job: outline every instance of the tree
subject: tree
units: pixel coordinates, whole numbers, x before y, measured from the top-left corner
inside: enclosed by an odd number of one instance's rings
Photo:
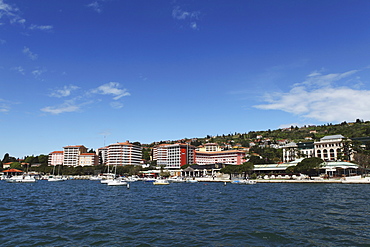
[[[367,174],[367,172],[370,167],[370,155],[365,154],[361,153],[355,153],[354,155],[354,159],[355,161],[363,171],[363,173]]]
[[[13,169],[23,170],[23,169],[22,165],[18,162],[13,162],[10,164],[10,168]]]
[[[312,157],[310,158],[306,158],[304,159],[300,162],[297,165],[294,169],[295,172],[303,173],[308,175],[311,176],[315,171],[315,169],[317,173],[320,168],[321,168],[324,161],[321,159],[317,157]]]
[[[230,181],[232,177],[232,174],[238,173],[239,171],[239,167],[235,165],[226,165],[224,168],[220,169],[220,172],[225,174],[229,174],[230,176]]]
[[[244,178],[246,178],[248,173],[249,174],[252,170],[253,172],[254,167],[254,164],[250,162],[244,162],[243,164],[239,165],[239,172],[243,174],[244,174]]]

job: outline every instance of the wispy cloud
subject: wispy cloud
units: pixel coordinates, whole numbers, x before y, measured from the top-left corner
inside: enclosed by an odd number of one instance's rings
[[[10,69],[16,71],[19,73],[23,75],[25,74],[24,71],[23,67],[21,66],[17,66],[19,67],[14,67]]]
[[[54,106],[48,106],[41,109],[42,112],[50,113],[55,115],[68,112],[73,112],[80,111],[87,105],[104,101],[98,97],[102,95],[112,96],[110,106],[115,109],[120,109],[123,107],[123,103],[118,100],[125,96],[129,96],[130,94],[126,89],[122,88],[118,82],[111,82],[102,85],[94,89],[86,90],[81,94],[71,98],[68,97],[72,95],[72,91],[79,89],[81,89],[77,86],[72,85],[64,86],[63,88],[54,90],[48,95],[51,97],[63,98],[68,98],[61,103],[61,104]]]
[[[53,29],[53,26],[51,25],[36,25],[32,24],[29,28],[31,30],[36,30],[49,31]]]
[[[9,20],[9,22],[13,24],[16,23],[24,25],[23,24],[27,21],[19,15],[19,10],[18,8],[6,3],[5,4],[3,0],[0,0],[0,20],[4,18],[10,19]]]
[[[57,89],[55,90],[51,93],[50,94],[51,97],[55,97],[60,98],[70,96],[72,91],[79,89],[79,87],[77,86],[71,85],[67,85],[69,86],[65,86],[61,89]]]
[[[92,8],[95,12],[100,13],[102,12],[101,3],[102,2],[103,2],[102,0],[98,1],[100,0],[95,0],[97,1],[94,1],[87,5],[87,7]]]
[[[32,52],[28,47],[24,47],[22,51],[25,55],[26,55],[32,60],[36,60],[38,57],[38,55]]]
[[[266,104],[256,105],[255,108],[266,110],[279,110],[294,114],[305,118],[312,119],[324,122],[334,122],[346,121],[356,119],[370,119],[370,90],[364,90],[358,89],[348,86],[341,86],[338,84],[344,80],[351,81],[353,76],[361,70],[352,70],[343,73],[325,74],[316,71],[308,75],[305,81],[294,84],[292,88],[289,92],[266,94],[264,98]],[[357,76],[355,79],[360,80]]]
[[[41,69],[36,69],[31,72],[33,76],[37,79],[41,77],[40,76],[46,72],[47,72],[47,70],[43,68]]]
[[[6,43],[6,40],[0,39],[0,45],[2,45]]]
[[[0,111],[1,113],[5,113],[9,112],[11,108],[10,106],[10,102],[9,102],[5,100],[0,98]]]
[[[198,28],[197,21],[199,20],[200,12],[198,11],[187,11],[183,10],[180,6],[176,5],[178,6],[174,6],[172,12],[172,17],[176,20],[183,22],[185,22],[190,28],[194,30],[198,30]]]
[[[111,95],[115,96],[112,98],[115,100],[117,100],[125,96],[129,96],[130,94],[126,89],[122,89],[120,88],[120,84],[117,82],[110,82],[106,84],[104,84],[102,85],[97,88],[92,90],[92,93],[95,93],[105,95]]]
[[[114,101],[110,103],[110,106],[115,109],[120,109],[124,107],[123,103],[116,101]]]
[[[66,104],[68,103],[57,106],[50,106],[42,108],[41,111],[48,113],[50,113],[54,115],[57,115],[62,113],[71,112],[75,112],[81,109],[80,108],[80,107],[76,105],[68,104]]]

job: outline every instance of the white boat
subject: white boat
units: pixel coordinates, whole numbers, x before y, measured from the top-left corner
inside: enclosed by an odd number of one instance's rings
[[[98,181],[102,180],[102,177],[100,176],[92,176],[88,179],[92,181]]]
[[[36,180],[33,176],[27,175],[19,175],[15,176],[5,179],[6,182],[13,183],[32,183],[36,182]]]
[[[169,181],[165,179],[158,179],[154,181],[153,184],[154,185],[169,185]]]
[[[102,180],[99,181],[103,184],[106,184],[114,180],[115,178],[115,174],[113,173],[107,173],[102,175]]]
[[[54,175],[55,173],[55,168],[56,166],[53,167],[53,175],[52,175],[48,177],[47,181],[52,182],[60,182],[65,181],[68,179],[66,178],[65,178],[60,175],[59,174],[60,170],[60,166],[59,164],[58,171],[58,175],[56,176]]]
[[[115,178],[117,179],[114,179],[108,182],[107,185],[110,186],[118,186],[127,185],[127,183],[124,179],[120,178]]]
[[[185,180],[180,177],[171,177],[173,178],[169,178],[168,181],[172,183],[182,183],[187,181]]]
[[[186,182],[189,183],[198,183],[198,180],[192,179],[187,179]]]
[[[230,182],[233,184],[254,184],[258,183],[254,180],[248,180],[243,179],[239,180],[234,180]]]
[[[69,178],[65,178],[61,176],[50,176],[47,180],[47,181],[52,182],[60,182],[65,181]]]

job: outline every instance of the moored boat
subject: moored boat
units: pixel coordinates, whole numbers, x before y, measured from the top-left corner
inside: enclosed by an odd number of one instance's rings
[[[9,177],[11,178],[6,178],[5,181],[11,183],[32,183],[36,182],[36,181],[35,177],[28,175],[16,175],[18,176]]]
[[[169,185],[169,181],[165,179],[158,179],[154,181],[153,184],[154,185]]]
[[[107,185],[110,186],[118,186],[127,185],[127,182],[121,178],[117,178],[115,179],[114,179],[108,182]]]

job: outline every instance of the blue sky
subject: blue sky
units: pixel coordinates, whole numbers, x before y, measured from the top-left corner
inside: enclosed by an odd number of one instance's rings
[[[71,1],[49,0],[0,0],[0,121],[1,131],[0,158],[6,153],[18,157],[43,154],[62,149],[63,146],[81,144],[94,149],[119,141],[138,141],[142,143],[249,131],[273,129],[294,125],[337,123],[359,119],[370,120],[370,1],[347,0],[288,0],[282,1],[266,0],[158,0],[81,0]]]

